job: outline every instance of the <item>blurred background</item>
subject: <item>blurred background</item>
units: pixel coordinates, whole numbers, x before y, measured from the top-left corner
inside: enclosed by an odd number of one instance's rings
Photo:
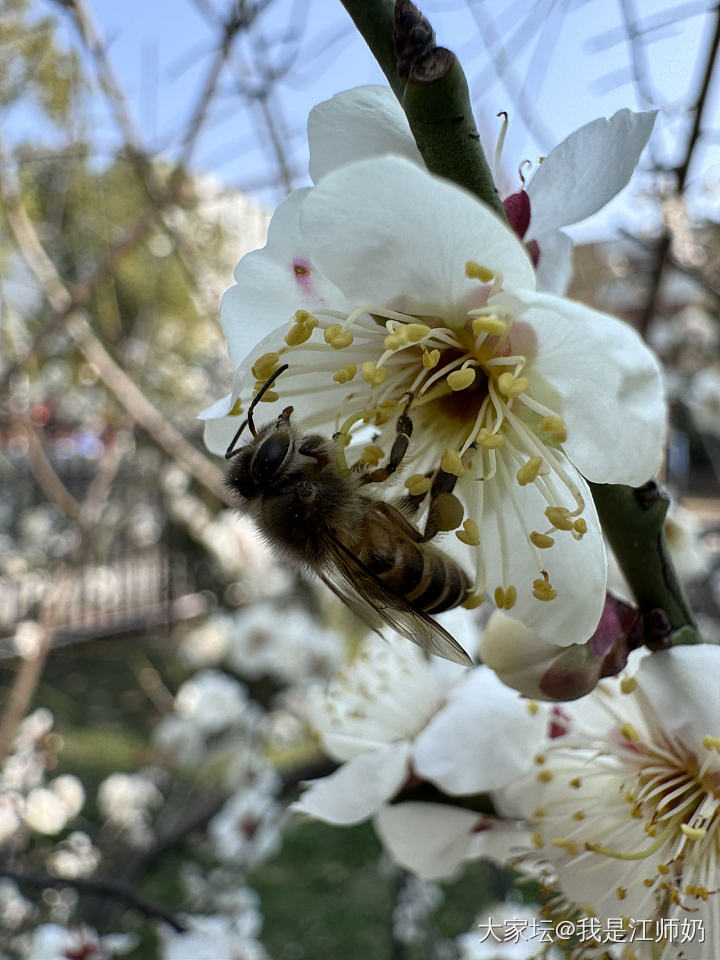
[[[286,813],[301,780],[327,769],[303,717],[306,690],[332,676],[350,655],[363,631],[331,597],[278,565],[231,509],[219,461],[204,451],[197,413],[228,390],[232,374],[218,321],[218,304],[240,256],[263,243],[271,208],[290,190],[308,184],[305,124],[311,105],[359,83],[383,83],[383,77],[338,1],[330,0],[126,0],[0,0],[0,675],[0,957],[193,958],[172,940],[181,914],[229,917],[204,934],[218,945],[217,960],[353,958],[494,957],[455,939],[509,890],[510,878],[490,864],[473,864],[454,885],[419,884],[390,866],[369,826],[341,830],[298,822]],[[672,416],[665,481],[678,503],[667,532],[707,639],[720,640],[720,322],[720,8],[705,0],[668,4],[655,0],[432,0],[422,6],[442,44],[456,50],[466,70],[486,151],[493,154],[504,110],[511,120],[501,159],[501,192],[516,191],[523,170],[583,123],[625,107],[660,110],[655,132],[631,186],[601,214],[569,231],[577,242],[572,296],[630,320],[656,349],[666,367]]]

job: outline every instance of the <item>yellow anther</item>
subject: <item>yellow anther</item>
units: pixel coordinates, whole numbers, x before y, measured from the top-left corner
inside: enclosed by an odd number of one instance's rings
[[[548,535],[534,531],[529,534],[529,541],[539,549],[546,549],[552,547],[555,541]]]
[[[363,450],[360,456],[361,462],[371,466],[377,465],[384,455],[383,449],[376,445],[367,445]]]
[[[637,680],[633,677],[623,677],[620,682],[620,688],[623,693],[627,694],[632,693],[636,689],[638,685]]]
[[[254,377],[261,382],[265,381],[276,371],[279,358],[279,353],[266,353],[259,358],[251,368]]]
[[[621,735],[627,740],[633,742],[639,742],[641,738],[633,725],[628,722],[622,724],[620,729]]]
[[[437,348],[429,351],[424,351],[422,358],[423,367],[430,370],[436,366],[440,359],[440,352]]]
[[[547,811],[543,807],[538,807],[533,811],[531,815],[531,819],[538,820],[543,818],[547,816]]]
[[[517,592],[515,586],[511,586],[506,589],[499,587],[495,589],[494,596],[496,606],[500,609],[510,610],[515,604],[517,597]]]
[[[533,596],[537,599],[543,601],[551,601],[557,596],[557,592],[552,587],[551,583],[546,579],[537,578],[533,583]]]
[[[529,700],[526,705],[528,712],[531,716],[537,715],[539,711],[539,704],[534,700]]]
[[[387,376],[387,369],[384,367],[378,367],[371,361],[366,361],[361,366],[361,377],[372,386],[376,386],[384,382]]]
[[[543,765],[546,761],[546,757],[542,754],[538,754],[533,758],[535,763],[539,765]]]
[[[394,351],[406,344],[406,339],[396,332],[388,335],[384,338],[384,349]]]
[[[348,331],[343,331],[342,327],[338,324],[332,324],[327,327],[324,332],[324,340],[334,349],[342,349],[353,343],[353,335]]]
[[[499,391],[508,398],[516,397],[527,390],[529,383],[528,378],[524,377],[516,377],[507,370],[499,376],[497,380],[497,384]]]
[[[240,396],[235,401],[228,415],[231,416],[239,416],[243,412],[243,408]]]
[[[657,865],[658,872],[662,875],[667,875],[670,871],[669,866],[663,863]]]
[[[565,423],[560,416],[552,415],[544,418],[541,424],[541,430],[546,433],[550,434],[552,440],[558,443],[562,443],[566,441],[567,437],[567,431]]]
[[[647,835],[654,838],[657,834],[657,829],[656,825],[649,821],[644,824],[644,830]]]
[[[580,851],[579,845],[574,841],[560,837],[552,839],[552,845],[565,850],[569,856],[576,856]]]
[[[473,317],[472,324],[473,333],[477,336],[484,334],[496,336],[503,334],[507,328],[507,322],[495,314]]]
[[[453,391],[460,391],[465,389],[471,385],[474,381],[476,376],[475,369],[468,366],[467,368],[451,372],[447,377],[447,383]]]
[[[416,343],[418,342],[430,334],[431,329],[428,325],[420,323],[411,323],[404,326],[403,331],[409,343]]]
[[[586,818],[586,814],[581,810],[577,810],[572,815],[573,819],[577,821],[582,821]]]
[[[495,275],[494,271],[477,263],[477,262],[471,260],[466,262],[465,267],[465,275],[470,279],[475,279],[485,283],[492,281]]]
[[[643,815],[641,809],[639,805],[635,805],[631,811],[631,817],[635,819],[642,819]]]
[[[488,429],[483,427],[479,431],[476,437],[476,443],[486,449],[498,449],[504,445],[505,441],[505,437],[500,433],[491,433]]]
[[[705,838],[707,834],[707,830],[703,828],[695,828],[691,827],[686,824],[681,824],[681,830],[685,836],[692,840],[700,840]]]
[[[558,530],[571,530],[573,527],[573,520],[568,516],[569,512],[568,508],[562,507],[547,507],[545,511],[545,515],[549,522]]]
[[[470,610],[475,609],[481,605],[484,601],[484,596],[482,592],[478,592],[468,596],[461,605],[464,608]]]
[[[355,363],[349,363],[336,372],[333,376],[333,380],[338,383],[346,383],[351,381],[355,377],[357,370]]]
[[[536,479],[544,460],[540,457],[533,457],[524,463],[517,472],[516,477],[519,485],[523,486],[532,482]]]
[[[314,328],[318,326],[319,321],[314,315],[304,310],[297,310],[294,315],[294,324],[284,338],[288,346],[297,346],[307,341],[310,337]]]
[[[544,842],[543,837],[541,831],[535,831],[532,835],[532,840],[535,847],[540,848],[544,847]]]
[[[622,900],[626,899],[627,895],[627,889],[623,887],[617,887],[616,892],[617,898],[622,901]]]
[[[466,519],[463,524],[463,530],[455,530],[456,537],[462,542],[470,546],[478,546],[480,542],[479,532],[476,522],[471,519]]]
[[[423,495],[431,488],[431,479],[421,474],[414,474],[405,481],[405,486],[413,497]]]
[[[651,878],[644,878],[643,881],[643,885],[648,888],[652,887],[655,883],[657,881],[657,877],[653,877]]]
[[[464,473],[464,467],[459,454],[456,450],[448,449],[442,455],[440,465],[442,470],[446,473],[459,477]]]
[[[705,749],[710,750],[714,750],[720,754],[720,737],[716,737],[706,733],[702,740],[702,744]]]
[[[536,778],[538,782],[545,783],[549,783],[554,777],[554,773],[550,770],[543,770],[538,773]]]
[[[279,399],[279,395],[276,391],[269,390],[261,397],[260,402],[264,402],[269,403],[277,401]]]
[[[572,525],[573,532],[573,536],[578,540],[582,538],[587,532],[587,524],[584,518],[580,517],[575,520]]]
[[[574,789],[580,789],[582,782],[580,777],[576,777],[571,779],[568,783],[569,786]]]

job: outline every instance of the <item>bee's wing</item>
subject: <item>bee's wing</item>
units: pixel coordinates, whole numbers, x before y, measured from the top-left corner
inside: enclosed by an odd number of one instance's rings
[[[401,596],[389,590],[381,580],[338,539],[331,535],[327,544],[332,561],[321,573],[321,578],[331,590],[374,630],[382,636],[381,627],[387,625],[428,652],[463,665],[472,665],[473,661],[451,634],[425,613],[414,608]]]

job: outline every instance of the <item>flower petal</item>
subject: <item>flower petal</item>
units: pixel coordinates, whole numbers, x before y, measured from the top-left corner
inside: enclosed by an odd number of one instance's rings
[[[457,875],[467,854],[476,829],[483,821],[483,817],[470,811],[442,804],[407,802],[382,807],[375,816],[374,823],[376,831],[389,854],[398,865],[425,879],[447,879]]]
[[[452,692],[447,706],[436,715],[417,739],[413,755],[413,767],[419,776],[430,781],[451,796],[475,793],[499,788],[527,771],[532,764],[532,755],[544,738],[546,729],[546,709],[528,711],[528,704],[502,683],[490,669],[480,667],[473,670]],[[498,729],[503,730],[503,737],[498,737]]]
[[[656,653],[643,659],[636,674],[637,679],[668,735],[698,752],[698,757],[704,757],[703,738],[707,735],[720,737],[720,697],[718,693],[718,678],[720,674],[720,647],[710,644],[699,644],[692,646],[683,646]]]
[[[538,290],[543,291],[561,296],[565,294],[571,280],[573,271],[573,263],[572,259],[573,243],[570,237],[560,230],[545,233],[536,238],[540,253],[539,261],[536,269]]]
[[[592,121],[573,133],[552,150],[539,167],[526,188],[531,200],[532,217],[527,239],[533,238],[562,226],[582,221],[608,203],[629,181],[652,131],[657,112],[634,113],[622,108],[609,120],[602,118]]]
[[[465,325],[469,306],[475,304],[483,288],[465,275],[465,264],[472,259],[486,267],[502,271],[507,286],[533,289],[534,271],[523,246],[495,214],[468,193],[399,157],[384,157],[342,167],[325,177],[302,205],[300,220],[304,235],[313,240],[312,257],[326,276],[331,276],[349,300],[358,305],[382,305],[417,315],[441,316],[446,324]]]
[[[402,156],[420,166],[424,164],[409,127],[404,111],[390,88],[378,85],[367,85],[341,92],[314,107],[308,118],[308,138],[310,150],[310,176],[315,183],[338,167],[370,157],[392,154]]]
[[[235,270],[236,285],[228,289],[222,299],[220,319],[227,338],[230,357],[236,367],[243,361],[257,342],[292,316],[297,309],[313,310],[326,303],[342,304],[343,300],[337,289],[312,263],[308,241],[300,235],[299,213],[311,190],[296,190],[275,211],[270,224],[266,246],[248,254],[240,260]]]
[[[526,305],[520,321],[513,325],[511,337],[514,350],[531,357],[526,370],[530,383],[529,394],[557,410],[567,425],[567,440],[563,445],[565,452],[582,474],[594,482],[640,485],[651,477],[659,467],[662,459],[666,429],[666,408],[661,369],[657,359],[629,325],[613,317],[572,301],[542,293],[528,294],[514,291],[514,296]]]
[[[299,800],[291,806],[293,810],[332,824],[347,825],[361,822],[371,816],[388,800],[392,798],[408,777],[409,743],[402,741],[374,751],[362,754],[346,762],[337,770],[327,777],[311,781]]]
[[[566,645],[584,642],[594,632],[601,615],[605,598],[606,558],[600,525],[590,491],[582,476],[559,454],[559,459],[566,481],[575,487],[583,501],[587,531],[581,540],[575,540],[568,531],[558,531],[554,536],[554,546],[539,551],[529,540],[529,533],[546,531],[548,523],[545,513],[548,502],[535,482],[520,486],[515,479],[516,464],[505,464],[505,457],[498,455],[499,475],[483,484],[485,505],[480,526],[480,539],[486,565],[487,592],[492,597],[497,587],[515,586],[517,597],[509,612],[546,642]],[[533,593],[535,582],[543,577],[543,570],[557,596],[550,600],[538,600]],[[567,485],[553,470],[547,477],[560,490]],[[566,502],[558,505],[573,507],[569,492]]]

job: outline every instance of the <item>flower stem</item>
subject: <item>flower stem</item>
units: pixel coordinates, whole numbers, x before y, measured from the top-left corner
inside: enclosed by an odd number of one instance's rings
[[[435,45],[431,27],[416,7],[407,0],[341,0],[378,62],[406,113],[411,130],[428,169],[458,184],[471,192],[507,222],[503,206],[494,184],[491,172],[481,145],[473,115],[466,78],[457,58],[451,51]]]
[[[611,484],[590,484],[602,526],[637,602],[640,612],[644,615],[646,642],[651,648],[702,642],[691,610],[670,558],[664,532],[664,523],[669,501],[652,480],[640,488]]]

